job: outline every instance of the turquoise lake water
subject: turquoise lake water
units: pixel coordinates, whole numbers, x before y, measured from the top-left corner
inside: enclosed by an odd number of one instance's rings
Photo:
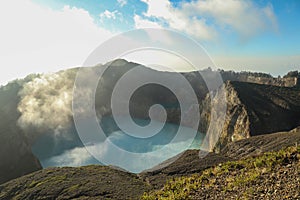
[[[178,131],[178,125],[169,123],[163,124],[163,129],[150,138],[136,138],[120,130],[112,118],[105,118],[99,123],[107,136],[106,141],[96,142],[88,145],[92,148],[96,148],[101,158],[108,163],[107,164],[116,165],[129,171],[137,173],[150,168],[174,156],[179,152],[189,149],[199,149],[203,138],[205,134],[197,133],[196,137],[185,139],[176,142],[170,143]],[[44,168],[51,167],[74,166],[72,167],[96,164],[102,164],[101,159],[100,161],[90,154],[86,147],[82,143],[76,132],[75,127],[63,133],[59,134],[48,133],[41,137],[32,147],[33,152],[39,159]],[[121,164],[109,163],[109,159],[118,155],[122,157],[122,152],[121,154],[115,151],[112,151],[108,145],[110,142],[126,152],[130,152],[141,155],[151,152],[151,162],[147,162],[147,157],[141,157],[140,161],[136,160],[133,161],[124,157]],[[138,125],[143,126],[149,124],[150,120],[133,119]],[[183,132],[187,135],[195,131],[186,127],[182,127]],[[162,152],[156,151],[164,147],[168,150]]]

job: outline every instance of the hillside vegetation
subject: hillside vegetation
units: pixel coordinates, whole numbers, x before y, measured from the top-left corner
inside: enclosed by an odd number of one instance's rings
[[[157,199],[281,199],[300,199],[300,146],[283,149],[277,152],[272,152],[266,153],[260,156],[234,161],[227,162],[205,170],[200,174],[192,176],[176,178],[175,180],[170,181],[160,190],[153,192],[144,195],[142,199],[152,200]]]

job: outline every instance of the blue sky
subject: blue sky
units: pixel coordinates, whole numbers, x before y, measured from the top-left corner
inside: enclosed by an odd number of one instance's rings
[[[219,33],[225,32],[224,36],[220,35],[218,39],[222,40],[216,44],[212,41],[198,40],[210,49],[212,54],[218,53],[222,53],[222,48],[216,47],[217,46],[226,47],[226,53],[231,53],[237,55],[254,55],[258,54],[271,55],[291,55],[300,54],[300,36],[300,20],[298,20],[300,17],[300,2],[296,0],[281,1],[277,0],[270,1],[264,0],[250,2],[256,7],[261,8],[271,5],[278,25],[278,30],[264,30],[256,35],[245,39],[245,41],[241,41],[239,33],[230,30],[218,29]],[[91,0],[87,1],[75,0],[35,0],[35,2],[51,7],[54,9],[62,9],[65,5],[69,5],[73,7],[82,8],[88,11],[98,25],[106,28],[112,31],[127,31],[135,28],[134,19],[134,15],[143,16],[143,13],[147,12],[147,3],[139,0],[123,0],[127,3],[121,6],[120,2],[116,0]],[[103,17],[102,22],[99,15],[100,15],[106,11],[112,12],[117,11],[121,15],[115,14],[116,18],[109,18]],[[174,8],[179,8],[183,2],[191,2],[191,1],[169,0]],[[151,18],[145,18],[151,21],[156,21],[153,17]],[[201,12],[197,15],[201,18]],[[249,29],[251,29],[251,24],[249,24]]]
[[[259,71],[270,73],[276,76],[281,75],[290,70],[298,70],[300,66],[300,11],[300,0],[289,0],[285,1],[275,0],[240,1],[234,0],[195,0],[191,1],[169,0],[91,0],[87,1],[77,0],[12,0],[0,3],[0,20],[4,31],[0,39],[1,65],[8,66],[7,73],[1,76],[1,84],[18,77],[22,77],[29,73],[47,72],[81,65],[86,57],[102,42],[115,34],[138,28],[158,27],[172,29],[183,33],[191,37],[203,45],[218,67],[225,69]]]

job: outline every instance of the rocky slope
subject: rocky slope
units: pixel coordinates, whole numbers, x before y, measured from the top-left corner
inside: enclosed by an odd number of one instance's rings
[[[214,123],[220,133],[220,138],[215,150],[219,151],[230,142],[253,136],[266,134],[274,132],[287,131],[292,129],[300,125],[300,87],[282,87],[250,83],[229,81],[225,85],[227,108],[224,127]],[[209,122],[216,123],[220,121],[217,114],[215,118],[211,118],[211,113],[213,113],[215,108],[211,109],[210,104],[211,100],[209,95],[203,103],[202,116],[202,125],[200,130],[206,133]],[[217,94],[214,98],[215,101],[224,101],[225,97]]]
[[[181,154],[176,157],[166,161],[159,166],[148,170],[144,172],[139,175],[157,188],[159,188],[169,180],[178,177],[185,176],[193,174],[198,173],[209,167],[215,166],[215,165],[229,161],[239,160],[240,159],[259,155],[266,152],[275,151],[279,151],[280,149],[300,144],[300,130],[296,129],[289,132],[282,132],[271,134],[266,135],[256,136],[227,144],[225,148],[219,153],[214,153],[212,152],[203,158],[199,159],[199,150],[189,150]]]
[[[300,148],[295,146],[290,148],[282,150],[278,152],[267,153],[256,157],[253,157],[236,161],[227,162],[203,171],[201,174],[195,174],[194,176],[186,177],[182,177],[169,182],[165,185],[163,189],[154,192],[147,195],[144,195],[142,199],[279,199],[300,199]]]
[[[111,168],[102,166],[86,166],[88,167],[68,168],[49,168],[17,179],[0,186],[0,199],[77,199],[138,199],[145,191],[149,191],[150,187],[148,184],[140,180],[137,175]]]

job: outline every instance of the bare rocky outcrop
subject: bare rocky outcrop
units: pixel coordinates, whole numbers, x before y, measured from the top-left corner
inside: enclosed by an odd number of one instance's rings
[[[215,95],[213,98],[217,101],[227,101],[227,108],[225,120],[223,127],[219,126],[219,130],[215,130],[220,133],[218,143],[214,149],[215,151],[219,151],[230,142],[239,140],[253,136],[266,134],[274,132],[284,131],[288,131],[300,125],[300,89],[297,87],[280,87],[276,86],[250,83],[229,81],[225,85],[226,97]],[[202,116],[202,132],[206,132],[209,131],[208,124],[220,121],[217,114],[217,118],[210,118],[215,109],[208,105],[211,100],[209,95],[203,103]]]
[[[250,137],[250,123],[249,119],[248,112],[245,105],[241,102],[238,91],[233,87],[229,81],[225,86],[226,93],[226,97],[220,98],[222,97],[216,96],[218,102],[223,101],[227,103],[227,108],[225,116],[223,127],[219,125],[220,130],[216,130],[211,134],[215,134],[220,131],[218,141],[215,147],[212,146],[217,152],[225,145],[232,141],[236,141],[242,139]],[[220,114],[216,115],[217,119],[211,119],[214,121],[219,121]],[[216,110],[213,107],[212,110]]]

